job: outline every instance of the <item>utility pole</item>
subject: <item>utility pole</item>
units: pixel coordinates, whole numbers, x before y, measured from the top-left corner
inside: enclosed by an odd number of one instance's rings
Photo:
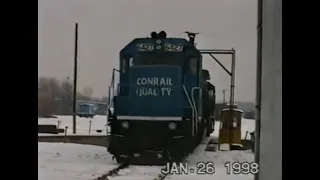
[[[76,105],[77,89],[77,62],[78,40],[78,23],[76,23],[75,26],[75,38],[74,61],[74,74],[73,91],[73,134],[76,134]]]

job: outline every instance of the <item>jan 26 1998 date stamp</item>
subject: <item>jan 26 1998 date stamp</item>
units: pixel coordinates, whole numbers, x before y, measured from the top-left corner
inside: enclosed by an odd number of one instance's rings
[[[215,167],[213,162],[199,162],[195,165],[197,166],[189,166],[189,164],[187,163],[167,163],[165,169],[162,169],[162,173],[165,174],[214,174],[215,172]]]
[[[259,165],[257,163],[253,162],[226,162],[224,165],[226,169],[226,173],[229,174],[236,174],[234,175],[241,174],[257,174],[259,171]]]

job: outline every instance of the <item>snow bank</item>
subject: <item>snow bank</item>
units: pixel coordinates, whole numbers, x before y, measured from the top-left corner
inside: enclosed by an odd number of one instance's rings
[[[107,152],[106,148],[96,146],[84,145],[73,144],[55,143],[38,143],[38,180],[74,180],[85,179],[87,180],[94,179],[111,169],[116,167],[116,162],[112,160],[112,156]]]

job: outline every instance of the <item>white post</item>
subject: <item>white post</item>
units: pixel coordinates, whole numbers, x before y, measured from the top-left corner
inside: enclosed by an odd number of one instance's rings
[[[263,0],[263,7],[262,40],[262,65],[261,88],[261,110],[260,133],[260,144],[259,157],[260,171],[258,176],[259,180],[282,180],[282,0]]]

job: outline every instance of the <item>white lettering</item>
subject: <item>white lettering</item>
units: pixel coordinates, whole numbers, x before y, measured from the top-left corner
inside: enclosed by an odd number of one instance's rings
[[[171,96],[171,90],[173,89],[169,88],[161,88],[161,95],[164,96]]]
[[[172,81],[172,79],[170,78],[160,78],[160,81],[158,77],[154,77],[150,78],[137,78],[137,85],[152,85],[159,86],[157,85],[164,86],[173,86]]]
[[[158,96],[159,94],[158,90],[155,88],[147,88],[141,87],[136,89],[136,94],[139,96]]]
[[[172,89],[171,88],[167,88],[168,97],[169,96],[171,96],[171,91]]]
[[[161,78],[160,81],[160,86],[166,85],[166,83],[165,78]]]
[[[157,86],[158,86],[159,80],[158,78],[154,78],[154,85]]]
[[[137,85],[141,85],[141,78],[137,78]]]
[[[161,88],[161,93],[162,91],[161,95],[164,96],[165,88]]]
[[[154,83],[154,78],[147,78],[147,83],[151,85],[155,84]]]
[[[147,85],[147,79],[146,78],[142,78],[141,81],[141,85]]]
[[[172,87],[158,87],[161,86],[173,86],[172,79],[168,77],[160,77],[162,78],[154,77],[143,78],[145,77],[141,78],[137,78],[137,80],[136,82],[138,86],[136,90],[136,94],[139,96],[171,96]],[[140,87],[142,86],[158,86],[156,87]]]
[[[172,86],[171,78],[167,78],[168,80],[168,85]]]

